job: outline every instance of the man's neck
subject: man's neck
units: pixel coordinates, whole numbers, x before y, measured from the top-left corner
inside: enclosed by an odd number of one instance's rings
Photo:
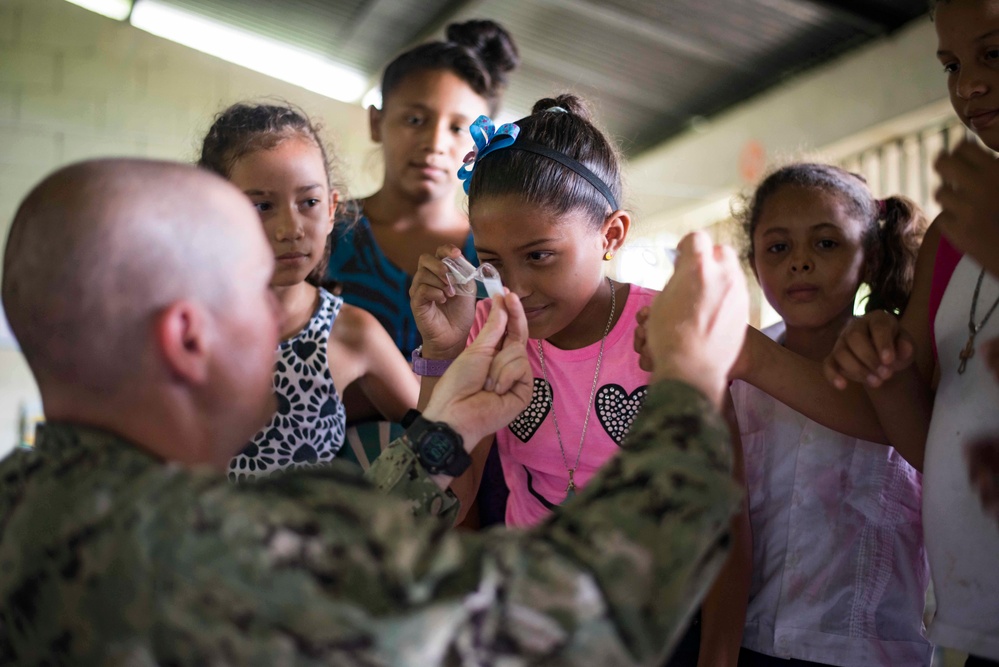
[[[147,395],[133,399],[117,397],[82,398],[78,395],[66,400],[42,393],[46,420],[105,431],[127,442],[138,449],[164,462],[176,462],[186,467],[203,466],[213,467],[222,471],[227,461],[217,461],[214,437],[205,419],[194,410],[184,407],[183,403],[165,396],[152,399]]]

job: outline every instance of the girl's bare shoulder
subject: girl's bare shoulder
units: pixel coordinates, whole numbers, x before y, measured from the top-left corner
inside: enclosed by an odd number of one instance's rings
[[[344,303],[331,329],[330,339],[347,348],[354,349],[362,349],[368,344],[373,336],[387,335],[384,329],[374,316],[367,311],[359,307]]]

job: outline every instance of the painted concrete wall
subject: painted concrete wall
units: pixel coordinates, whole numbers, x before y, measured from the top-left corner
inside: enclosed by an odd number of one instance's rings
[[[367,132],[367,115],[360,106],[341,103],[216,59],[82,9],[61,0],[0,0],[0,232],[4,236],[20,200],[43,176],[62,165],[85,158],[110,155],[139,156],[192,161],[215,112],[237,100],[274,95],[302,106],[309,114],[321,118],[335,140],[352,190],[363,194],[376,185],[380,172]],[[37,412],[38,399],[35,386],[20,354],[0,337],[0,457],[14,444],[20,405]]]
[[[631,201],[645,232],[696,227],[724,216],[729,195],[756,179],[764,166],[775,160],[787,160],[803,154],[819,154],[830,160],[952,114],[947,102],[944,75],[935,57],[936,37],[929,18],[914,21],[900,31],[787,82],[783,85],[713,119],[698,122],[689,132],[635,159],[628,170]]]
[[[127,155],[193,160],[199,140],[215,111],[238,99],[277,95],[302,106],[311,114],[322,118],[336,140],[352,192],[364,194],[375,187],[380,173],[374,147],[367,138],[366,114],[359,106],[340,103],[169,42],[58,0],[0,0],[0,231],[5,233],[18,202],[41,177],[60,165],[92,156]],[[664,231],[674,234],[725,217],[730,194],[745,184],[744,167],[805,151],[825,150],[830,156],[931,116],[948,116],[942,73],[933,56],[935,39],[928,19],[811,72],[718,117],[698,123],[696,128],[633,161],[626,169],[630,204],[639,219],[632,235],[639,244]],[[36,391],[21,357],[0,339],[0,456],[14,441],[19,405],[37,406]]]

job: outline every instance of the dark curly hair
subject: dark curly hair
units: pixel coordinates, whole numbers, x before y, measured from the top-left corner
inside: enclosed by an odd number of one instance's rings
[[[312,121],[304,111],[288,103],[275,104],[265,103],[239,102],[215,115],[213,123],[203,140],[197,165],[229,179],[233,165],[242,157],[255,151],[272,149],[280,143],[292,137],[302,137],[314,143],[320,150],[325,168],[329,188],[339,192],[341,205],[346,201],[345,187],[338,175],[337,166],[332,159],[333,151],[321,137],[321,125]],[[322,259],[307,277],[307,281],[312,285],[334,288],[336,284],[323,282],[331,251],[333,234],[327,236],[326,245]]]
[[[477,200],[513,194],[556,215],[578,210],[584,211],[597,227],[605,220],[610,208],[607,198],[588,181],[562,164],[542,155],[518,150],[496,150],[475,166],[469,186],[469,209],[473,208]],[[534,104],[531,115],[516,121],[520,129],[519,137],[564,154],[583,164],[605,183],[619,203],[622,197],[620,157],[617,149],[593,123],[588,109],[581,98],[570,94],[563,94],[553,98],[544,98]]]
[[[742,227],[746,245],[745,258],[751,262],[754,255],[754,233],[765,203],[783,187],[793,187],[818,189],[837,195],[853,215],[866,223],[863,239],[865,252],[865,269],[862,281],[870,286],[870,295],[865,305],[865,311],[884,310],[900,313],[906,308],[914,277],[916,257],[928,224],[925,215],[915,202],[902,196],[892,196],[880,201],[875,198],[863,177],[831,165],[814,163],[795,163],[780,168],[768,175],[750,196],[740,198],[734,207],[733,214]]]
[[[446,30],[446,41],[435,41],[417,46],[399,55],[385,68],[381,82],[383,105],[398,85],[414,72],[430,70],[446,70],[452,72],[468,84],[473,91],[487,101],[491,114],[495,113],[507,81],[507,74],[519,65],[519,54],[511,36],[497,23],[487,20],[472,20],[462,23],[450,24]]]

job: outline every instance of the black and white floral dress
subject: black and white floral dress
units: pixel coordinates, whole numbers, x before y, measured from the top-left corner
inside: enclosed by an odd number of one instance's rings
[[[327,348],[330,331],[343,303],[342,299],[320,288],[320,303],[314,315],[300,333],[278,346],[274,378],[274,389],[279,407],[266,427],[259,431],[242,451],[230,461],[229,478],[233,481],[242,481],[268,475],[276,471],[327,463],[333,459],[342,447],[345,436],[345,414],[342,402],[334,386],[329,368]]]

